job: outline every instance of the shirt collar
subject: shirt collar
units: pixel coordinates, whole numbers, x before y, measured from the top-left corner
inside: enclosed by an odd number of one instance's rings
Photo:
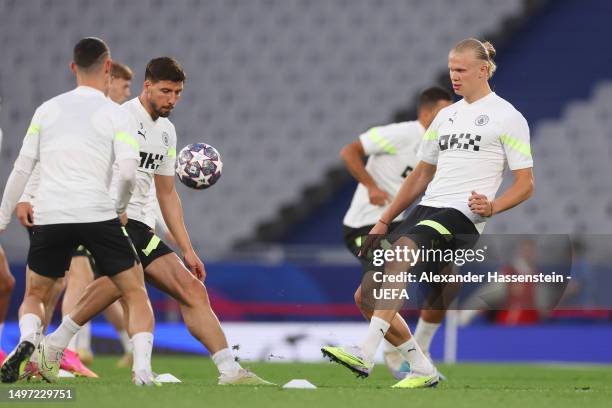
[[[77,92],[81,94],[98,95],[103,97],[106,98],[106,97],[103,92],[98,89],[88,86],[80,85],[74,90]]]
[[[158,121],[152,119],[150,114],[149,113],[145,108],[140,100],[138,96],[134,98],[134,103],[137,107],[137,108],[143,116],[147,118],[148,122],[152,124],[156,124],[157,122]]]

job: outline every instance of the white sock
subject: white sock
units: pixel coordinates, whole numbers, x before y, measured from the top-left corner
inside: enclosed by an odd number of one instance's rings
[[[211,356],[213,361],[217,367],[218,370],[221,375],[225,375],[231,377],[237,375],[241,367],[239,363],[237,363],[232,353],[229,348],[225,348],[218,351]]]
[[[397,347],[400,352],[402,356],[410,365],[411,371],[416,371],[423,374],[428,374],[432,373],[435,369],[433,365],[429,359],[425,356],[419,346],[414,337],[402,344]]]
[[[383,341],[383,352],[386,353],[391,353],[398,352],[397,347],[396,347],[385,339]]]
[[[133,351],[133,347],[130,339],[128,334],[126,330],[122,330],[118,332],[119,339],[121,344],[123,348],[124,353],[130,353]]]
[[[76,343],[77,351],[84,350],[91,351],[91,323],[87,321],[81,328],[75,337],[76,337]]]
[[[52,347],[61,349],[62,350],[66,348],[70,341],[75,335],[79,330],[81,326],[77,324],[71,319],[69,315],[66,315],[63,320],[59,327],[52,333],[47,336],[47,344]]]
[[[429,354],[429,349],[433,338],[435,334],[441,325],[440,323],[430,323],[425,321],[421,318],[419,318],[414,335],[415,339],[425,354]]]
[[[373,362],[375,354],[391,324],[375,316],[371,318],[368,331],[361,345],[361,350],[366,361]]]
[[[20,337],[19,342],[28,341],[35,346],[37,346],[40,339],[39,332],[40,334],[42,322],[40,318],[34,314],[28,313],[19,318]]]
[[[132,338],[133,348],[133,371],[143,370],[148,371],[152,371],[151,365],[151,361],[153,342],[153,334],[148,332],[135,333]]]
[[[78,333],[71,338],[71,339],[66,348],[72,351],[77,352],[77,343]]]

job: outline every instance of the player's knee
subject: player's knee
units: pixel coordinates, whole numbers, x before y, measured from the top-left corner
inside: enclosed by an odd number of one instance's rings
[[[183,285],[183,302],[191,306],[204,304],[208,304],[208,295],[205,286],[197,279],[191,279]]]
[[[354,299],[355,303],[358,307],[361,307],[361,303],[362,299],[361,294],[361,289],[359,288],[355,291],[354,295]]]

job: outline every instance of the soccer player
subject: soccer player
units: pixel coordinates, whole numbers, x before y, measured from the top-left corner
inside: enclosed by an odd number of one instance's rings
[[[497,67],[494,62],[495,50],[491,44],[471,38],[459,42],[449,53],[448,64],[453,90],[464,98],[440,111],[424,135],[419,152],[420,162],[404,182],[398,193],[372,229],[368,238],[361,248],[362,254],[367,254],[379,236],[386,234],[392,221],[421,195],[425,193],[420,203],[393,232],[402,235],[393,245],[410,248],[428,247],[431,242],[457,248],[459,235],[475,238],[482,232],[488,218],[514,207],[530,197],[534,187],[528,121],[508,102],[491,91],[488,81]],[[372,369],[374,356],[384,338],[397,347],[410,365],[411,372],[393,387],[400,388],[417,388],[433,386],[438,382],[438,375],[431,361],[426,357],[397,312],[401,306],[394,302],[394,306],[361,311],[372,315],[366,336],[358,346],[346,347],[323,347],[324,354],[362,376],[368,376]],[[513,173],[514,183],[496,198],[506,164]],[[410,264],[399,260],[385,265],[385,273],[392,274],[410,270]]]
[[[11,294],[15,284],[15,280],[10,271],[6,256],[1,246],[0,247],[0,365],[6,357],[6,353],[1,347],[2,331],[3,333],[4,324],[9,305]]]
[[[134,382],[139,385],[155,383],[151,369],[150,356],[152,348],[154,317],[144,284],[143,271],[133,245],[122,224],[127,221],[125,211],[135,185],[135,172],[138,164],[139,150],[135,127],[127,114],[105,96],[108,88],[111,65],[110,49],[101,39],[90,37],[81,40],[75,45],[71,67],[76,76],[78,88],[55,97],[44,103],[37,109],[24,139],[22,148],[7,182],[0,207],[0,232],[10,223],[10,217],[36,163],[40,161],[40,181],[35,200],[36,222],[33,226],[28,261],[31,272],[20,312],[21,340],[0,368],[1,382],[15,382],[38,344],[39,372],[49,383],[57,379],[62,353],[54,343],[72,338],[82,323],[66,317],[55,337],[41,340],[39,335],[45,314],[45,304],[56,280],[64,276],[77,245],[84,244],[91,251],[101,274],[108,276],[122,294],[128,306],[129,329],[133,334],[135,361]],[[118,168],[120,179],[114,204],[108,189],[114,162]]]
[[[205,276],[204,266],[194,250],[184,223],[182,207],[175,186],[176,134],[174,126],[168,117],[181,97],[186,76],[178,62],[172,58],[162,57],[151,60],[146,67],[143,89],[139,96],[125,103],[122,108],[134,118],[140,136],[141,158],[137,174],[136,189],[127,207],[128,221],[126,228],[136,247],[144,268],[147,281],[167,293],[179,302],[182,314],[190,333],[200,341],[211,354],[220,374],[219,384],[265,385],[270,384],[242,367],[235,361],[219,322],[210,304],[206,288],[203,283]],[[108,278],[102,276],[91,284],[70,315],[73,320],[83,322],[91,319],[111,302],[119,298],[121,294]],[[155,233],[155,200],[158,200],[164,220],[180,248],[185,264]],[[153,184],[156,188],[156,196],[152,196]],[[55,338],[56,333],[52,333],[47,338]],[[58,331],[62,330],[63,322]]]
[[[122,104],[130,97],[131,93],[130,87],[133,76],[132,70],[126,65],[113,60],[111,71],[110,83],[108,93],[109,98],[118,104]]]
[[[15,280],[10,271],[6,257],[2,247],[0,245],[0,366],[6,357],[6,353],[1,347],[2,331],[3,333],[4,323],[9,305],[10,297],[15,284]],[[0,129],[0,151],[2,146],[2,135],[3,137],[2,129]]]
[[[452,103],[452,95],[447,91],[437,86],[425,90],[419,95],[417,107],[418,120],[375,127],[362,134],[358,139],[343,147],[340,154],[347,168],[359,183],[354,194],[351,204],[343,220],[345,242],[349,250],[356,256],[370,231],[381,217],[392,199],[398,192],[405,178],[418,163],[417,154],[423,135],[439,111]],[[415,337],[425,354],[428,354],[429,345],[445,313],[437,311],[423,310],[416,328]],[[394,376],[402,378],[408,370],[399,351],[389,343],[385,342],[385,362]],[[401,223],[401,213],[390,223],[389,232]],[[365,274],[367,262],[358,257],[364,264]],[[368,156],[367,164],[363,160],[363,156]],[[357,300],[360,295],[358,290],[355,295]]]
[[[68,271],[65,278],[66,283],[64,286],[56,285],[60,293],[52,297],[57,299],[65,287],[65,292],[62,302],[62,317],[71,311],[87,285],[93,281],[94,277],[93,267],[95,263],[90,253],[84,246],[80,245],[74,254]],[[60,368],[79,376],[97,378],[97,374],[84,365],[93,362],[93,354],[91,348],[91,325],[88,321],[71,340],[63,355]],[[133,74],[129,67],[116,61],[112,61],[110,80],[107,95],[113,102],[120,104],[126,101],[130,94],[130,85]],[[128,367],[132,365],[132,354],[131,345],[125,326],[123,309],[119,302],[115,302],[104,310],[104,314],[106,318],[113,326],[117,332],[124,352],[123,356],[117,364],[121,367]],[[39,169],[37,165],[15,210],[17,218],[27,228],[33,219],[33,208],[32,203],[38,183]],[[51,316],[55,307],[55,302],[48,309],[47,315]],[[37,367],[27,367],[35,371]]]

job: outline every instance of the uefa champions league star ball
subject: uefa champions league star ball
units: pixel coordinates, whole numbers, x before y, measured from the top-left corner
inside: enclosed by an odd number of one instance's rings
[[[194,189],[205,189],[210,187],[216,183],[220,177],[223,166],[219,152],[212,146],[205,143],[196,143],[185,146],[179,153],[176,163],[176,173],[180,181],[187,186]]]

